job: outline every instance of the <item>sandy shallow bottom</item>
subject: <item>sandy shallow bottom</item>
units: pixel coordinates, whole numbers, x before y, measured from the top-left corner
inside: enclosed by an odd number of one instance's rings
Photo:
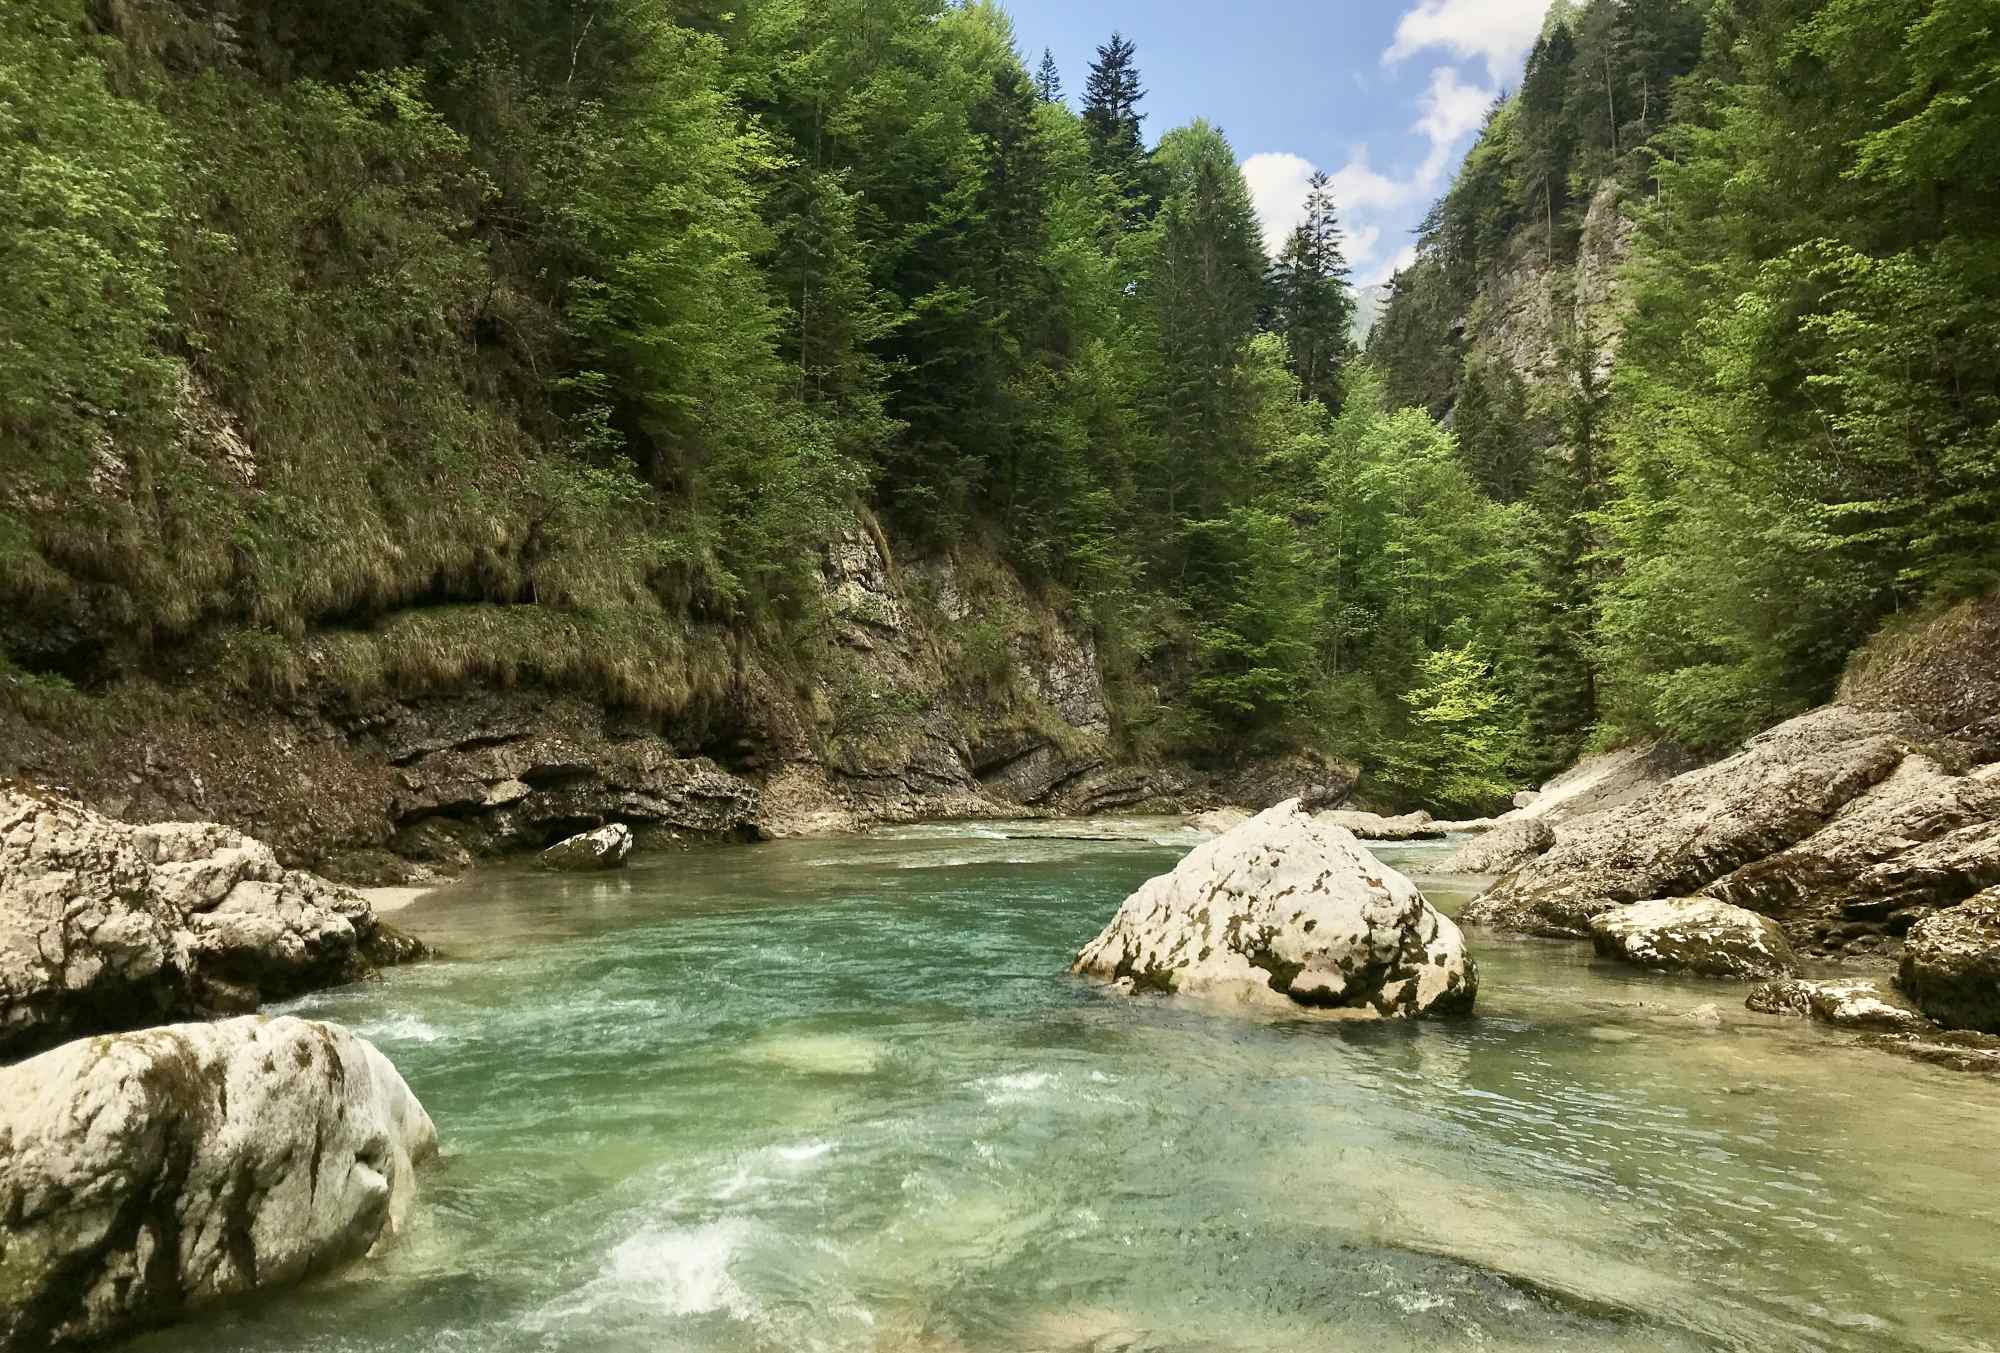
[[[1474,935],[1484,983],[1472,1020],[1391,1026],[1218,1015],[1167,999],[1120,999],[1064,970],[1127,893],[1193,844],[1170,823],[903,828],[861,838],[646,857],[616,876],[493,873],[413,902],[397,921],[452,956],[293,1007],[351,1024],[390,1053],[441,1125],[447,1156],[398,1244],[340,1279],[141,1340],[144,1353],[819,1350],[1961,1350],[2000,1349],[2000,1196],[1992,1186],[2000,1085],[1903,1062],[1822,1028],[1748,1014],[1739,986],[1662,978],[1595,963],[1586,947]],[[1379,851],[1414,873],[1442,858],[1448,844]],[[1453,910],[1464,891],[1433,880],[1433,896]]]

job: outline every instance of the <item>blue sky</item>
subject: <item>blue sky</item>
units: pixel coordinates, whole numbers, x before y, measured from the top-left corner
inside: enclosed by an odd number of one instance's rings
[[[1497,90],[1516,86],[1525,56],[1539,30],[1550,0],[1237,0],[1230,4],[1166,4],[1144,0],[1004,0],[1031,71],[1045,46],[1055,53],[1072,103],[1078,103],[1095,49],[1116,29],[1135,42],[1145,87],[1148,139],[1199,116],[1221,126],[1237,150],[1271,239],[1280,239],[1296,221],[1314,167],[1332,174],[1357,284],[1379,284],[1407,257],[1413,231],[1462,158]]]

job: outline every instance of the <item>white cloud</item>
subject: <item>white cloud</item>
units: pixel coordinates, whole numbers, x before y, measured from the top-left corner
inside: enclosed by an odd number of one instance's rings
[[[1309,189],[1308,181],[1316,166],[1298,155],[1287,153],[1260,153],[1244,161],[1242,170],[1263,227],[1266,253],[1275,257],[1286,239],[1303,219],[1305,202]]]
[[[1368,270],[1356,269],[1353,281],[1357,288],[1369,290],[1383,286],[1397,273],[1410,267],[1416,260],[1415,245],[1407,245],[1393,256],[1380,262]]]
[[[1495,85],[1509,78],[1540,33],[1550,0],[1420,0],[1400,20],[1392,46],[1384,54],[1383,63],[1390,66],[1426,50],[1443,49],[1462,60],[1483,59]]]

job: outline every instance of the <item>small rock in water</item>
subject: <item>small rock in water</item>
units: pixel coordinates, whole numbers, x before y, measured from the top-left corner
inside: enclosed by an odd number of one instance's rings
[[[635,839],[630,829],[622,824],[614,823],[590,832],[571,837],[544,851],[540,858],[543,868],[566,872],[588,872],[616,869],[623,865],[633,849]]]
[[[1899,973],[1899,983],[1926,1015],[1949,1028],[2000,1034],[2000,889],[1992,889],[1966,902],[1917,922],[1910,930]]]

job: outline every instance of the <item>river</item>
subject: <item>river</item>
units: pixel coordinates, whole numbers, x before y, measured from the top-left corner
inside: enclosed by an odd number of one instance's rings
[[[2000,1347],[2000,1084],[1902,1061],[1818,1027],[1748,1014],[1739,986],[1653,976],[1594,962],[1585,946],[1473,935],[1483,979],[1476,1018],[1391,1026],[1219,1014],[1161,997],[1126,998],[1067,975],[1066,964],[1140,881],[1171,866],[1196,839],[1171,822],[904,827],[857,838],[641,857],[621,875],[575,878],[498,871],[422,901],[397,919],[453,956],[288,1008],[349,1024],[387,1051],[437,1120],[445,1148],[405,1232],[387,1253],[339,1277],[140,1339],[142,1353],[633,1353],[1092,1350],[1994,1350]],[[1383,858],[1422,879],[1438,848],[1382,848]],[[1432,900],[1455,912],[1465,895],[1430,879]]]

